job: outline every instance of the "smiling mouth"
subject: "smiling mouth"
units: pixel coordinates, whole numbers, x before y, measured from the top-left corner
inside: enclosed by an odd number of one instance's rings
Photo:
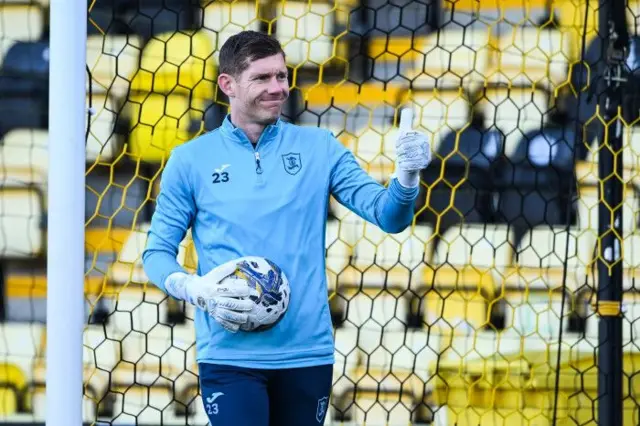
[[[282,100],[264,100],[260,103],[268,107],[277,107],[283,104]]]

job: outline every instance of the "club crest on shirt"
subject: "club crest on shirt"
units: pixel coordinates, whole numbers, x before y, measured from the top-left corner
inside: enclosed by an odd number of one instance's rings
[[[299,153],[289,153],[282,155],[283,163],[285,171],[290,174],[293,175],[297,174],[301,169],[302,165],[301,161],[301,157]]]

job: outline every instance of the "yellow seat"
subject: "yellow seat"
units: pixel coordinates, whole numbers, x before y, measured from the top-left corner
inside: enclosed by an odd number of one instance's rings
[[[146,223],[140,225],[134,230],[130,232],[119,253],[117,260],[110,266],[109,275],[110,280],[117,284],[125,284],[129,283],[142,285],[148,282],[148,278],[145,273],[142,264],[142,254],[146,247],[147,239],[147,235],[150,224]],[[195,252],[191,238],[189,233],[179,247],[179,251],[177,257],[178,262],[186,268],[190,269],[194,269],[196,265]]]
[[[357,288],[363,286],[370,289],[374,292],[386,288],[399,292],[417,288],[421,285],[426,255],[429,251],[432,231],[430,227],[422,225],[410,226],[400,233],[396,234],[388,234],[373,224],[362,221],[357,221],[351,225],[353,246],[350,265],[338,278],[340,288],[344,286]]]
[[[320,2],[311,2],[288,1],[277,4],[276,13],[277,22],[275,36],[280,42],[286,55],[288,64],[293,67],[305,67],[322,65],[333,57],[334,39],[333,35],[336,10],[332,4]]]
[[[563,340],[570,338],[567,329],[572,303],[571,296],[565,294],[565,306],[562,310],[562,302],[563,298],[561,290],[555,289],[548,290],[538,289],[521,289],[507,288],[504,294],[504,309],[505,329],[510,336],[522,336],[529,339],[538,339],[547,344],[558,341],[562,323],[564,330]]]
[[[22,188],[0,187],[0,258],[32,258],[41,254],[45,245],[45,238],[42,226],[44,210],[44,201],[40,193],[34,188]]]
[[[395,168],[395,142],[398,132],[397,127],[381,130],[373,127],[365,130],[357,136],[346,136],[342,138],[345,146],[351,150],[362,168],[371,176],[379,182],[383,183],[389,179]]]
[[[498,40],[497,66],[496,73],[491,76],[490,82],[498,81],[518,86],[524,86],[542,88],[553,91],[567,81],[569,60],[570,36],[560,31],[549,28],[542,28],[517,25],[506,31]]]
[[[2,184],[12,186],[16,185],[35,184],[44,190],[46,185],[49,161],[48,154],[48,134],[46,130],[38,129],[14,129],[5,135],[0,146],[0,163],[3,167],[0,171],[0,180]]]
[[[414,106],[416,118],[415,127],[425,132],[430,137],[432,152],[436,152],[444,136],[452,131],[457,131],[467,126],[471,118],[471,103],[462,90],[426,90],[413,92],[410,101]]]
[[[19,403],[20,393],[25,387],[27,383],[24,373],[14,364],[2,362],[0,366],[0,416],[9,416],[16,413]]]
[[[209,2],[203,9],[202,27],[204,31],[210,39],[215,53],[213,55],[217,64],[220,47],[233,35],[244,30],[248,30],[259,31],[262,20],[267,21],[260,16],[260,7],[259,2],[251,1],[216,2]]]
[[[465,334],[482,329],[487,325],[491,307],[490,303],[495,296],[495,288],[508,261],[511,252],[509,244],[509,231],[507,225],[474,225],[470,224],[451,228],[442,235],[432,258],[428,260],[428,266],[424,268],[423,285],[418,292],[423,298],[420,306],[425,327],[433,328],[444,335],[453,334]]]
[[[576,201],[577,205],[577,216],[579,228],[585,232],[589,232],[595,236],[598,236],[600,196],[598,192],[598,186],[586,185],[579,186],[579,199]],[[637,225],[640,218],[640,194],[637,194],[632,186],[628,185],[624,190],[622,208],[608,208],[607,210],[613,219],[617,213],[621,210],[622,216],[622,228],[623,232],[622,237],[638,231]]]
[[[106,94],[100,94],[96,93],[92,94],[91,105],[95,112],[90,119],[90,130],[86,144],[86,161],[90,163],[95,162],[110,163],[119,153],[119,138],[115,131],[115,127],[119,112],[112,97]]]
[[[189,140],[194,136],[191,130],[192,122],[201,122],[203,118],[203,112],[196,110],[197,99],[190,102],[189,97],[178,94],[170,94],[148,93],[148,94],[131,96],[127,104],[127,113],[131,120],[130,124],[131,128],[129,135],[128,153],[137,159],[149,162],[162,162],[168,158],[173,148]]]
[[[92,94],[107,94],[117,97],[121,97],[127,93],[133,76],[139,64],[140,53],[142,46],[142,38],[132,35],[113,36],[91,35],[87,37],[87,65],[91,73],[92,80],[91,90]]]
[[[46,17],[43,8],[36,4],[4,3],[0,4],[0,33],[5,38],[17,41],[39,41],[43,35]]]
[[[414,49],[423,53],[415,56],[415,70],[407,76],[412,79],[412,84],[415,89],[456,89],[460,87],[469,92],[474,92],[485,83],[489,72],[488,68],[494,51],[491,46],[491,27],[483,25],[470,26],[463,29],[457,24],[452,23],[443,27],[438,31],[433,33],[418,43]]]
[[[140,66],[132,81],[132,90],[137,93],[146,93],[151,92],[167,94],[171,93],[175,94],[190,95],[198,99],[209,100],[214,98],[215,69],[213,56],[214,46],[204,30],[200,30],[196,32],[186,32],[164,33],[154,36],[144,47],[141,55]]]
[[[328,288],[330,295],[337,289],[337,282],[338,276],[349,264],[352,249],[350,245],[341,238],[342,224],[336,220],[329,220],[326,225],[325,247],[326,251],[325,260],[325,264],[328,284]]]
[[[584,285],[586,277],[593,262],[593,255],[596,239],[594,233],[576,228],[571,228],[568,232],[565,228],[557,227],[536,227],[526,233],[516,250],[516,257],[513,265],[505,270],[502,284],[505,290],[516,289],[520,290],[557,292],[563,288],[563,276],[566,281],[566,288],[570,291],[574,291],[579,287]]]

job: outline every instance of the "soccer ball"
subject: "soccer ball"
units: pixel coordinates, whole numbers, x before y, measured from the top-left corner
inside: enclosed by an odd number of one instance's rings
[[[287,310],[290,296],[290,287],[288,279],[282,270],[270,260],[255,256],[247,256],[239,259],[236,271],[232,276],[246,280],[251,288],[251,294],[249,298],[256,304],[249,316],[249,321],[239,328],[244,331],[262,331],[270,329],[282,319]]]

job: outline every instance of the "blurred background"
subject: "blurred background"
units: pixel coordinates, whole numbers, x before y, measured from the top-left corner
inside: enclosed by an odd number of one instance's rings
[[[415,110],[415,126],[431,136],[435,160],[423,174],[413,225],[402,233],[389,236],[330,199],[326,241],[328,296],[334,320],[337,364],[326,425],[593,425],[598,424],[597,355],[608,336],[598,336],[598,317],[592,308],[600,279],[597,270],[616,269],[623,292],[624,425],[639,424],[637,320],[640,306],[635,280],[640,274],[640,129],[639,1],[626,0],[618,19],[626,25],[630,39],[622,67],[626,82],[620,95],[610,91],[607,33],[597,21],[603,1],[565,0],[345,0],[325,1],[95,0],[87,3],[87,77],[85,250],[84,415],[87,424],[158,425],[208,425],[199,393],[191,307],[170,299],[148,282],[140,263],[163,166],[173,147],[217,127],[227,112],[227,99],[216,87],[218,50],[228,37],[245,28],[272,34],[283,44],[290,70],[291,95],[283,119],[297,124],[327,128],[352,151],[366,171],[386,186],[394,167],[394,144],[399,110],[410,105]],[[0,325],[0,424],[44,424],[46,342],[49,17],[49,1],[0,0]],[[603,232],[599,232],[599,209],[620,220],[608,233],[619,241],[623,259],[601,254]],[[180,263],[193,272],[198,259],[188,235],[179,254]],[[617,182],[623,201],[611,205],[598,189]],[[612,118],[623,124],[618,150],[611,148]],[[599,107],[612,92],[620,107],[612,116]]]

